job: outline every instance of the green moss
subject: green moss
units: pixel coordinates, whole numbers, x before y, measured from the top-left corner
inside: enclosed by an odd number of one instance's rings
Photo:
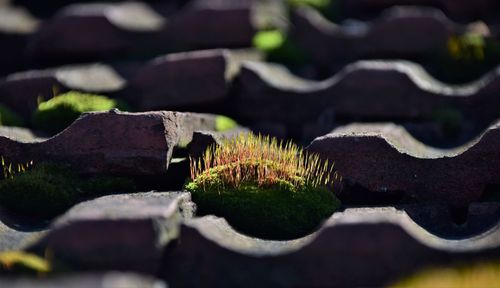
[[[9,126],[24,126],[24,122],[22,118],[15,113],[13,112],[7,107],[1,104],[0,105],[0,125]]]
[[[304,64],[307,60],[305,55],[288,37],[283,31],[275,29],[276,30],[266,30],[257,32],[253,39],[253,46],[257,49],[265,53],[268,61],[279,63],[289,66],[299,66]]]
[[[425,269],[403,280],[389,286],[395,288],[416,288],[439,287],[445,288],[449,287],[458,288],[483,287],[500,287],[500,263],[497,261],[490,261],[492,262],[487,262],[465,265],[458,265],[446,267],[437,267]]]
[[[235,228],[244,233],[261,238],[282,240],[302,237],[312,232],[339,207],[340,203],[333,193],[327,188],[333,186],[338,177],[330,162],[321,160],[318,154],[307,154],[298,146],[291,142],[283,143],[274,138],[259,136],[251,134],[242,134],[235,138],[223,140],[221,144],[209,147],[200,159],[190,158],[191,181],[184,186],[190,191],[201,215],[212,214],[223,217]]]
[[[475,61],[480,62],[485,60],[485,53],[487,41],[482,35],[471,33],[467,33],[463,35],[458,37],[451,37],[448,41],[448,52],[451,57],[456,60],[461,61]]]
[[[279,30],[268,30],[266,31],[261,31],[257,32],[253,39],[253,46],[262,51],[266,52],[270,52],[275,50],[281,47],[285,42],[286,36]]]
[[[222,115],[217,115],[215,119],[215,127],[216,131],[221,132],[233,129],[237,127],[238,126],[237,122],[230,118]]]
[[[48,163],[41,163],[25,172],[20,172],[11,177],[0,181],[0,202],[2,206],[10,210],[37,217],[48,218],[60,214],[79,201],[82,197],[115,192],[124,192],[132,190],[135,187],[133,181],[128,179],[116,177],[98,177],[87,179],[82,179],[66,167]]]
[[[66,128],[84,112],[97,111],[106,111],[115,108],[122,110],[128,110],[127,105],[118,100],[108,98],[104,96],[88,94],[73,91],[59,95],[47,101],[39,103],[38,107],[33,116],[33,125],[37,128],[51,133],[59,132]]]
[[[302,5],[309,6],[320,11],[324,11],[331,7],[332,1],[330,0],[288,0],[288,2],[291,7],[295,7],[302,6]]]
[[[86,180],[84,189],[87,195],[99,195],[120,192],[130,192],[135,190],[135,182],[131,179],[123,177],[101,176],[97,176]]]
[[[25,274],[34,274],[47,273],[51,271],[51,264],[46,260],[38,256],[38,255],[21,251],[5,251],[0,253],[0,274],[16,274],[20,273]]]
[[[49,164],[40,164],[35,168],[26,172],[17,174],[12,178],[5,179],[0,182],[0,203],[5,207],[15,211],[33,214],[37,216],[43,216],[55,215],[63,211],[75,203],[78,199],[81,187],[77,177],[67,169]]]
[[[224,218],[236,229],[244,233],[261,238],[282,240],[302,237],[312,232],[339,207],[340,203],[333,193],[325,188],[314,188],[306,186],[297,189],[290,183],[283,181],[271,187],[258,188],[256,183],[247,183],[237,188],[221,189],[222,183],[217,183],[217,175],[212,175],[213,179],[212,185],[202,187],[194,181],[187,184],[186,189],[192,193],[193,201],[198,205],[198,214],[203,215],[213,214]]]
[[[446,47],[429,60],[436,64],[434,69],[441,81],[453,83],[462,83],[472,81],[480,77],[495,67],[500,60],[500,44],[497,39],[485,37],[481,35],[472,33],[467,33],[463,35],[450,37],[447,42]]]

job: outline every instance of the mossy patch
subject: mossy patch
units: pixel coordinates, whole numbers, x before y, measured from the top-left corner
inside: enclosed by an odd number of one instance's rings
[[[289,66],[300,66],[307,62],[306,55],[298,47],[283,31],[276,29],[264,30],[256,33],[253,39],[253,46],[257,49],[265,53],[268,61],[279,63]]]
[[[332,0],[288,0],[288,4],[292,7],[307,6],[311,7],[320,11],[325,11],[330,8],[332,4]]]
[[[125,111],[129,110],[127,105],[122,101],[98,95],[88,94],[71,91],[57,96],[47,101],[39,103],[37,110],[33,113],[33,123],[34,127],[47,132],[54,133],[62,131],[78,118],[83,112],[100,111],[106,111],[115,108]]]
[[[203,187],[194,182],[186,184],[186,189],[192,193],[193,200],[197,205],[199,215],[206,215],[213,214],[225,218],[235,229],[252,236],[268,239],[286,240],[304,236],[312,232],[339,207],[340,203],[331,191],[324,188],[318,188],[304,187],[297,191],[291,191],[289,184],[277,185],[266,188],[260,188],[256,185],[246,184],[237,188],[219,189],[214,186],[210,187]]]
[[[307,155],[295,144],[278,142],[275,138],[264,137],[247,134],[225,141],[220,145],[207,149],[202,159],[191,159],[191,181],[186,184],[185,188],[192,193],[193,201],[198,205],[198,212],[202,215],[213,214],[224,218],[239,231],[259,238],[282,240],[302,237],[312,232],[340,206],[339,201],[329,189],[337,178],[337,174],[333,170],[333,166],[319,159],[317,155]]]
[[[26,171],[17,173],[0,181],[0,201],[1,205],[9,210],[41,218],[50,218],[63,212],[76,203],[84,197],[116,192],[124,192],[134,190],[134,182],[130,179],[118,177],[98,177],[87,179],[83,179],[66,167],[48,163],[40,163]]]
[[[237,127],[238,125],[236,121],[228,117],[221,115],[217,115],[215,119],[215,130],[219,132],[221,132],[233,129]]]
[[[466,265],[451,267],[429,268],[394,284],[389,287],[397,288],[425,288],[429,287],[452,288],[494,287],[500,287],[500,262],[487,262],[471,265]]]
[[[278,30],[267,30],[265,31],[260,31],[254,36],[253,41],[253,45],[260,50],[266,52],[271,52],[279,48],[285,43],[286,37],[282,31]]]
[[[38,256],[38,255],[21,251],[5,251],[0,253],[0,274],[42,274],[47,273],[51,271],[51,264],[46,260]]]
[[[21,117],[4,105],[0,104],[0,125],[7,126],[24,126],[24,121]]]
[[[452,83],[462,83],[472,81],[482,76],[496,66],[500,60],[500,42],[494,38],[488,37],[473,33],[464,33],[466,34],[449,37],[445,47],[432,58],[428,60],[435,64],[433,66],[440,79],[440,80]]]

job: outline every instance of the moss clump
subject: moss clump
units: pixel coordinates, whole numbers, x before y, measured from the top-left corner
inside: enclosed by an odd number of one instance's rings
[[[84,188],[86,196],[96,195],[100,195],[119,192],[129,192],[135,189],[135,182],[131,179],[123,177],[101,176],[97,176],[87,179],[86,178]]]
[[[38,255],[21,251],[6,251],[4,252],[0,252],[0,274],[13,274],[11,273],[36,274],[47,273],[51,271],[51,264],[46,260],[38,256]]]
[[[319,11],[327,11],[331,6],[332,5],[331,0],[288,0],[288,3],[291,7],[308,6],[318,10]]]
[[[278,30],[268,30],[266,31],[260,31],[254,36],[253,41],[253,45],[260,50],[266,52],[270,52],[279,48],[285,43],[286,37],[282,31]]]
[[[288,184],[272,186],[268,188],[259,188],[254,184],[246,184],[239,187],[222,190],[217,189],[213,186],[204,188],[194,182],[187,184],[186,189],[192,192],[193,201],[198,204],[198,214],[203,215],[213,214],[225,218],[234,228],[250,235],[263,238],[280,240],[297,238],[308,234],[314,231],[323,219],[327,218],[338,208],[340,204],[336,197],[329,190],[309,187],[304,187],[297,191],[291,191]]]
[[[54,133],[62,131],[80,116],[83,112],[100,111],[106,111],[115,108],[122,110],[128,110],[128,106],[121,101],[98,95],[86,94],[72,91],[57,96],[47,101],[39,103],[38,107],[33,116],[33,125],[37,128],[47,132]]]
[[[217,115],[215,119],[215,127],[216,131],[221,132],[233,129],[237,127],[238,126],[237,122],[230,118],[222,115]]]
[[[2,206],[12,211],[30,215],[36,217],[49,218],[59,214],[78,202],[82,197],[115,192],[123,192],[132,190],[134,185],[133,181],[128,179],[117,177],[99,177],[87,179],[82,179],[66,167],[48,163],[40,163],[30,168],[26,171],[13,174],[4,172],[4,180],[0,180],[0,202]]]
[[[395,288],[425,288],[429,287],[452,288],[463,288],[486,287],[500,287],[500,263],[496,262],[491,263],[483,263],[470,266],[466,266],[443,268],[438,268],[428,269],[420,272],[391,286]]]
[[[9,126],[24,126],[24,122],[22,118],[15,113],[13,112],[7,107],[1,104],[0,105],[0,125]]]
[[[0,182],[0,203],[5,207],[15,211],[43,216],[56,215],[72,205],[77,201],[80,191],[79,183],[76,176],[67,169],[57,166],[49,164],[41,164],[31,170],[17,174],[10,178],[5,179]]]
[[[225,218],[235,228],[245,233],[261,238],[282,240],[301,237],[310,233],[338,208],[340,204],[335,196],[327,187],[331,186],[337,177],[332,166],[325,162],[320,161],[318,156],[305,154],[296,145],[279,143],[274,139],[251,135],[240,135],[237,139],[228,140],[222,145],[208,149],[202,159],[191,159],[191,181],[186,185],[186,189],[191,192],[200,214],[214,214]]]
[[[497,65],[500,60],[500,43],[496,39],[485,37],[479,34],[471,33],[450,37],[441,52],[436,55],[440,56],[434,59],[430,59],[433,63],[437,63],[434,68],[438,75],[440,80],[453,83],[461,83],[475,80],[489,71]]]
[[[453,59],[458,61],[471,62],[479,62],[484,61],[486,57],[487,47],[487,41],[482,35],[471,33],[467,33],[460,36],[453,36],[448,39],[447,44],[447,48],[449,56]]]
[[[275,29],[276,30],[264,30],[256,33],[253,39],[253,46],[257,49],[265,53],[268,61],[279,63],[289,66],[300,66],[307,62],[305,54],[293,43],[283,31]]]

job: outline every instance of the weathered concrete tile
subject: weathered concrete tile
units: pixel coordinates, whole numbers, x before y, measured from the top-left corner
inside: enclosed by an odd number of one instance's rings
[[[346,287],[373,286],[383,286],[415,270],[432,265],[473,262],[482,259],[496,259],[500,254],[499,230],[497,226],[479,235],[459,240],[450,240],[438,237],[426,231],[403,211],[388,207],[350,209],[334,214],[319,231],[312,235],[297,240],[287,241],[264,241],[235,233],[223,219],[209,216],[187,220],[182,227],[178,243],[166,251],[162,274],[170,284],[178,286],[194,286],[199,285],[228,287],[241,285],[246,286],[278,286],[282,287],[313,286]]]
[[[161,174],[167,169],[173,149],[178,140],[178,126],[176,114],[172,112],[130,113],[113,110],[109,112],[93,112],[84,114],[69,127],[54,137],[42,142],[34,143],[21,143],[5,138],[0,138],[0,154],[17,163],[28,161],[40,162],[44,161],[59,162],[69,165],[76,171],[80,173],[113,173],[129,175]]]
[[[55,90],[61,93],[66,91],[73,90],[107,95],[121,91],[126,84],[126,80],[117,73],[111,66],[103,64],[97,63],[96,64],[65,66],[53,69],[39,70],[34,70],[12,74],[8,76],[0,82],[0,101],[10,107],[21,115],[26,119],[31,119],[32,113],[36,110],[39,98],[46,99],[52,98]]]
[[[293,18],[294,28],[293,37],[299,46],[303,49],[320,65],[327,65],[335,61],[344,63],[359,59],[374,58],[397,58],[408,59],[421,58],[446,46],[447,41],[453,34],[459,34],[464,31],[465,27],[459,24],[451,22],[442,12],[436,9],[419,7],[396,7],[386,10],[377,20],[370,22],[352,22],[348,24],[337,25],[325,19],[316,10],[304,7],[295,11]]]
[[[369,16],[380,13],[384,9],[397,5],[404,5],[427,6],[438,7],[444,10],[452,18],[462,21],[471,21],[479,19],[486,19],[495,17],[499,7],[497,2],[493,0],[468,1],[444,0],[415,0],[411,1],[401,0],[391,0],[387,1],[371,0],[340,0],[338,4],[344,15],[344,17],[352,17],[356,18],[360,17]]]
[[[275,21],[277,15],[284,15],[284,6],[277,1],[217,1],[193,0],[182,6],[172,2],[146,4],[141,2],[97,3],[72,4],[63,8],[46,21],[30,45],[30,55],[40,63],[60,62],[61,63],[115,59],[121,56],[140,58],[146,55],[154,55],[174,51],[186,51],[196,49],[223,48],[237,48],[250,47],[255,32],[276,22],[281,25],[285,25],[285,21]]]
[[[159,57],[143,65],[129,82],[128,88],[125,92],[127,99],[142,110],[165,109],[174,109],[180,107],[188,107],[205,110],[212,106],[227,102],[234,77],[239,73],[241,63],[247,60],[259,60],[263,57],[257,52],[250,50],[236,50],[217,49],[171,54]],[[213,106],[210,110],[218,109]]]
[[[134,103],[142,110],[146,110],[171,108],[193,105],[198,105],[220,101],[224,99],[228,96],[229,84],[231,77],[229,74],[230,58],[229,52],[224,50],[208,50],[192,52],[171,54],[156,59],[143,66],[130,81],[129,91],[130,97],[130,102]]]
[[[0,5],[0,43],[2,43],[2,47],[0,55],[0,75],[8,74],[23,68],[25,63],[24,55],[30,38],[38,29],[39,21],[29,13],[26,9],[5,4],[6,5]]]
[[[147,193],[126,194],[106,196],[78,204],[56,220],[51,227],[50,232],[30,249],[36,251],[50,250],[60,259],[78,267],[96,269],[118,269],[154,273],[159,267],[163,249],[171,240],[178,237],[179,229],[179,222],[183,216],[187,218],[192,216],[195,208],[190,199],[190,193],[164,192],[151,192]]]
[[[438,81],[430,76],[420,65],[405,61],[358,61],[348,66],[337,74],[323,81],[311,81],[294,76],[282,66],[256,62],[244,62],[238,80],[238,93],[235,106],[240,117],[255,121],[271,121],[282,122],[292,126],[315,122],[325,114],[332,114],[336,117],[351,119],[430,119],[444,107],[450,108],[474,119],[496,119],[498,112],[493,107],[500,102],[500,98],[496,97],[500,81],[498,67],[473,83],[461,85],[449,85]]]
[[[126,62],[114,66],[99,63],[63,66],[44,70],[34,70],[16,73],[8,76],[0,81],[0,101],[10,107],[26,119],[31,119],[32,114],[37,108],[39,98],[50,99],[54,93],[61,93],[72,90],[101,95],[105,95],[126,100],[140,111],[145,111],[163,109],[172,109],[177,107],[188,108],[183,110],[209,111],[220,110],[221,103],[227,102],[233,79],[239,72],[241,62],[249,60],[262,60],[262,54],[252,49],[229,50],[221,49],[168,54],[147,62],[132,63]]]
[[[0,137],[0,155],[16,163],[22,163],[26,161],[43,162],[54,162],[68,165],[78,173],[87,174],[112,174],[138,176],[155,175],[164,175],[170,163],[174,147],[181,144],[190,142],[194,131],[199,130],[215,130],[215,115],[164,111],[135,113],[121,112],[115,109],[108,112],[95,112],[85,113],[64,131],[47,140],[33,143],[23,143],[7,137]]]
[[[145,33],[157,32],[164,28],[166,19],[157,13],[146,4],[138,2],[126,2],[113,4],[95,3],[75,4],[65,7],[44,23],[40,30],[32,41],[30,52],[31,57],[39,62],[50,61],[63,62],[89,61],[103,59],[108,59],[140,51],[144,46],[134,45],[133,40]]]
[[[167,284],[162,281],[149,276],[132,273],[120,272],[90,273],[82,273],[55,277],[38,279],[34,278],[16,278],[4,279],[0,278],[0,286],[4,287],[21,288],[87,288],[91,287],[98,288],[166,288]]]
[[[322,157],[334,160],[336,168],[349,185],[356,184],[382,196],[391,191],[410,196],[420,201],[441,202],[457,207],[465,207],[480,198],[487,185],[500,183],[500,175],[497,168],[499,156],[500,132],[498,123],[495,123],[480,136],[468,144],[454,149],[437,149],[426,146],[412,138],[403,128],[389,124],[382,127],[373,127],[371,132],[365,124],[364,130],[359,131],[354,124],[315,139],[306,149],[308,152],[317,153]]]

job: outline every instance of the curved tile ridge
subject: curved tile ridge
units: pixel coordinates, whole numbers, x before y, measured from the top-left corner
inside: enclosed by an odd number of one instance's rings
[[[322,81],[307,80],[293,74],[285,67],[279,64],[275,64],[256,61],[244,61],[242,67],[255,73],[265,82],[271,86],[280,89],[299,92],[309,92],[322,90],[331,88],[346,78],[350,78],[351,74],[370,72],[375,74],[382,73],[399,73],[408,78],[417,89],[430,93],[455,97],[461,97],[472,96],[486,89],[500,78],[500,66],[497,67],[473,82],[462,84],[449,84],[438,80],[428,73],[421,65],[414,62],[403,60],[360,60],[348,65],[335,75]]]
[[[409,1],[414,5],[438,7],[442,8],[448,16],[461,21],[474,20],[479,19],[484,21],[484,17],[495,17],[495,15],[498,11],[498,2],[494,0],[483,0],[480,2],[461,1],[451,0],[416,0],[412,1],[400,0],[375,1],[367,0],[340,0],[339,3],[345,16],[350,17],[365,17],[369,14],[372,15],[392,6],[399,5],[407,5]]]
[[[27,54],[38,62],[45,63],[52,61],[58,63],[90,62],[102,60],[111,60],[125,57],[141,59],[146,55],[160,54],[166,51],[182,51],[226,47],[249,47],[257,28],[253,26],[251,14],[256,4],[252,1],[239,1],[242,5],[234,5],[234,1],[201,1],[195,0],[180,8],[175,3],[157,3],[151,6],[138,2],[112,3],[88,3],[71,5],[57,13],[41,27],[40,31],[31,40]],[[260,25],[273,23],[272,16],[260,15]],[[208,5],[195,5],[198,3],[205,3]]]
[[[496,80],[500,74],[500,66],[498,66],[494,69],[473,82],[462,84],[448,84],[438,80],[432,76],[420,65],[416,63],[404,60],[382,61],[370,61],[365,60],[363,61],[358,61],[349,65],[339,73],[347,76],[349,73],[355,73],[360,70],[381,71],[394,71],[405,75],[419,89],[430,93],[456,97],[462,97],[471,96],[478,93],[483,89],[487,88],[489,84]]]
[[[295,28],[293,35],[299,45],[312,56],[315,60],[324,65],[329,61],[338,60],[343,61],[357,59],[365,57],[378,58],[387,56],[396,57],[405,57],[425,56],[425,54],[444,47],[448,38],[452,35],[462,33],[467,27],[451,22],[439,9],[408,6],[405,7],[395,7],[385,10],[379,18],[372,22],[350,21],[337,25],[328,21],[318,12],[308,7],[302,7],[294,11],[292,19]]]
[[[342,212],[336,212],[324,223],[318,231],[302,238],[284,241],[263,240],[242,234],[233,229],[225,219],[211,215],[198,218],[185,219],[183,225],[195,229],[206,239],[215,243],[221,247],[249,256],[280,256],[303,250],[315,245],[315,241],[324,234],[333,233],[330,230],[345,226],[361,228],[366,225],[373,226],[388,224],[403,230],[412,240],[427,248],[451,252],[476,251],[493,248],[500,249],[500,223],[484,232],[461,239],[448,239],[439,237],[422,227],[403,210],[393,207],[378,207],[374,208],[349,208]],[[352,251],[357,247],[351,247]]]
[[[410,236],[421,244],[431,248],[444,251],[455,252],[478,251],[486,249],[496,248],[500,248],[500,223],[485,232],[463,239],[445,239],[437,236],[429,232],[413,220],[405,211],[399,210],[393,207],[381,207],[379,208],[356,208],[346,209],[346,211],[338,214],[334,214],[324,225],[322,229],[327,229],[336,225],[345,225],[370,224],[375,225],[381,223],[389,223],[400,227]],[[321,233],[321,229],[318,233]]]
[[[0,81],[0,101],[13,109],[27,119],[31,118],[38,105],[38,97],[50,98],[53,94],[53,88],[58,87],[60,92],[75,90],[91,93],[102,94],[126,99],[131,104],[136,103],[142,111],[172,109],[180,106],[207,105],[214,101],[224,101],[228,95],[228,90],[233,79],[240,71],[241,62],[249,60],[257,61],[262,58],[262,54],[252,49],[230,50],[220,49],[168,54],[138,65],[133,64],[121,66],[122,69],[100,63],[62,66],[57,68],[27,71],[11,74]],[[131,76],[125,77],[119,74],[124,71]],[[198,85],[190,85],[194,82]]]
[[[4,5],[0,4],[0,38],[2,39],[0,59],[0,75],[5,75],[14,71],[19,71],[25,69],[26,62],[26,57],[25,50],[31,38],[39,31],[40,21],[29,13],[29,11],[22,7],[14,6],[10,3],[6,2]]]
[[[230,89],[230,83],[240,70],[240,63],[246,59],[254,59],[259,57],[250,52],[238,51],[234,52],[223,49],[213,49],[171,54],[156,58],[141,67],[130,80],[128,94],[131,102],[138,104],[141,110],[147,110],[160,109],[166,107],[184,107],[188,105],[207,105],[214,102],[226,100]]]
[[[298,250],[304,247],[314,239],[315,234],[310,235],[296,240],[282,241],[266,240],[255,238],[239,233],[230,226],[224,218],[209,215],[199,218],[186,219],[183,224],[187,227],[195,229],[206,239],[215,243],[223,248],[251,256],[275,256],[290,253]]]
[[[126,80],[117,73],[111,66],[100,63],[96,63],[94,64],[66,66],[56,69],[54,75],[58,82],[70,89],[75,90],[106,93],[119,91],[124,88],[126,84]]]
[[[0,286],[14,288],[70,288],[85,287],[102,288],[117,287],[140,288],[168,288],[167,284],[161,280],[157,279],[152,276],[143,275],[135,273],[112,271],[107,271],[105,272],[82,272],[71,275],[60,275],[53,277],[43,279],[39,279],[31,277],[4,277],[0,278]]]
[[[90,16],[103,15],[110,22],[119,28],[126,30],[141,32],[157,31],[167,24],[166,18],[159,14],[153,9],[145,3],[133,1],[118,3],[98,3],[72,4],[65,8],[59,13],[64,14],[67,16]]]
[[[324,158],[333,160],[339,172],[349,184],[358,184],[374,193],[398,192],[422,201],[433,201],[442,202],[454,206],[463,207],[480,198],[486,186],[500,183],[500,172],[497,168],[500,164],[500,121],[492,125],[480,136],[470,143],[458,148],[450,150],[439,150],[426,147],[422,145],[406,133],[401,133],[401,128],[388,126],[370,133],[361,133],[354,129],[352,133],[346,133],[349,128],[317,138],[305,149],[310,152],[317,153]]]
[[[42,70],[33,70],[15,73],[8,76],[0,81],[0,101],[13,109],[20,114],[26,119],[31,119],[32,113],[37,109],[39,98],[47,99],[52,98],[55,86],[61,92],[72,90],[82,91],[90,93],[107,94],[118,93],[126,87],[126,80],[118,74],[114,68],[108,65],[99,63],[74,65]]]
[[[168,168],[171,159],[173,148],[181,141],[189,141],[194,130],[215,130],[215,116],[206,114],[186,113],[163,111],[154,112],[134,113],[121,112],[115,109],[108,112],[97,112],[85,113],[70,126],[60,133],[47,140],[34,143],[23,143],[4,137],[0,137],[0,154],[15,163],[21,163],[32,160],[36,163],[46,161],[62,163],[69,166],[79,173],[88,174],[158,175],[164,174]]]
[[[404,212],[388,207],[379,208],[353,208],[333,215],[318,232],[305,238],[289,241],[265,241],[238,234],[222,219],[211,216],[186,220],[182,226],[178,245],[166,251],[165,262],[162,268],[162,273],[172,285],[179,286],[202,284],[212,286],[245,284],[251,286],[326,286],[340,287],[383,286],[390,280],[401,276],[411,271],[428,265],[447,264],[457,261],[466,262],[481,259],[493,259],[500,256],[500,230],[498,225],[484,234],[461,240],[450,240],[439,238],[429,233],[419,226]],[[221,270],[226,277],[221,277]]]
[[[414,138],[404,127],[390,122],[386,123],[354,123],[339,127],[331,132],[339,137],[359,136],[357,137],[376,137],[380,135],[391,147],[401,153],[409,155],[416,158],[425,159],[434,159],[446,157],[453,157],[462,153],[475,144],[481,139],[482,135],[479,136],[465,145],[459,147],[448,149],[441,149],[428,146]]]
[[[455,109],[474,118],[490,119],[499,116],[493,107],[500,103],[496,92],[500,86],[500,66],[474,82],[461,85],[451,85],[440,82],[428,74],[420,65],[406,61],[359,61],[349,65],[329,79],[318,81],[305,80],[293,75],[285,68],[276,64],[256,62],[243,62],[238,84],[240,89],[237,98],[237,105],[240,113],[246,117],[261,120],[292,122],[314,121],[321,112],[331,108],[338,116],[357,119],[365,117],[372,119],[381,118],[406,118],[431,119],[436,112],[446,107]],[[284,105],[289,115],[284,115]],[[478,108],[485,112],[478,115]],[[379,100],[383,97],[384,101]]]
[[[262,81],[263,81],[268,85],[274,88],[286,91],[299,92],[312,92],[324,89],[330,86],[330,82],[335,82],[333,79],[339,78],[334,76],[328,80],[320,81],[308,80],[292,74],[289,69],[282,65],[257,61],[246,61],[242,63],[242,69],[246,71],[251,71],[258,75]]]
[[[419,17],[428,18],[440,22],[444,25],[454,26],[455,25],[462,27],[462,25],[453,22],[440,10],[435,8],[420,6],[395,6],[391,8],[383,10],[379,17],[373,21],[369,22],[355,20],[351,20],[344,22],[344,25],[331,22],[315,9],[306,6],[302,6],[296,9],[296,12],[306,19],[324,33],[333,35],[338,34],[355,37],[360,37],[368,35],[373,28],[374,25],[395,19],[402,18],[412,18]]]
[[[48,249],[63,259],[69,260],[81,267],[108,269],[120,269],[142,271],[153,273],[158,270],[162,259],[162,252],[165,246],[178,237],[180,222],[183,217],[190,217],[194,206],[191,200],[191,194],[184,192],[148,192],[146,193],[120,194],[105,196],[80,203],[71,209],[52,223],[51,228],[43,238],[28,249],[38,251],[44,251]]]
[[[0,33],[19,34],[31,34],[35,32],[38,28],[39,24],[39,20],[30,14],[26,9],[18,7],[14,7],[7,5],[3,6],[0,6]]]

